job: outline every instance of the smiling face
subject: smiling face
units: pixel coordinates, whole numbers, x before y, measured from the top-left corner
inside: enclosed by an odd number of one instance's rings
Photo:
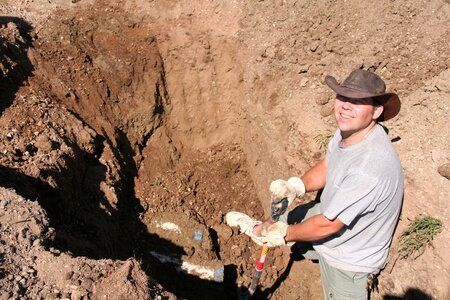
[[[366,135],[374,126],[378,117],[383,113],[383,106],[379,104],[371,98],[358,99],[350,98],[337,94],[334,105],[335,117],[339,128],[341,132],[343,140],[347,140],[351,144],[357,143],[366,136]]]

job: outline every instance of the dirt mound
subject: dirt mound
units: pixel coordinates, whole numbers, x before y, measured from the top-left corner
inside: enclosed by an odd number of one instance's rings
[[[103,1],[8,1],[0,18],[0,136],[0,218],[1,222],[0,242],[0,298],[151,299],[236,299],[249,284],[260,247],[224,224],[224,213],[238,209],[260,219],[268,214],[268,185],[271,180],[301,173],[324,155],[320,143],[334,130],[331,102],[332,94],[321,82],[327,74],[341,78],[355,67],[377,71],[403,100],[400,116],[386,125],[404,166],[406,177],[405,202],[397,235],[422,211],[440,218],[446,226],[434,241],[435,247],[416,259],[394,261],[398,245],[394,242],[390,263],[381,276],[380,293],[373,297],[446,298],[449,294],[450,257],[444,250],[448,239],[450,184],[445,172],[448,161],[449,138],[448,115],[450,83],[448,51],[450,9],[447,1],[409,1],[401,4],[387,0],[375,3],[316,1],[201,2],[128,0],[113,4]],[[322,295],[318,264],[299,260],[290,249],[271,249],[256,297],[276,299],[319,299]]]
[[[55,229],[49,226],[47,215],[38,202],[27,200],[17,194],[11,189],[0,188],[1,210],[0,220],[2,225],[2,229],[0,237],[2,245],[1,259],[2,263],[1,273],[2,299],[13,299],[25,296],[29,299],[36,298],[48,299],[55,298],[84,299],[82,298],[100,299],[145,299],[152,295],[170,295],[157,285],[151,286],[145,274],[136,260],[131,258],[126,261],[115,261],[110,259],[94,260],[81,257],[75,257],[69,253],[65,253],[51,246],[55,233]],[[114,297],[110,293],[112,286],[114,290]]]

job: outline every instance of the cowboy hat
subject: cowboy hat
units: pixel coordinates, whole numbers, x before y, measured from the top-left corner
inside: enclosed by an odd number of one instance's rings
[[[386,86],[384,81],[376,74],[367,70],[357,69],[350,73],[350,74],[340,85],[335,78],[329,75],[325,77],[325,83],[334,91],[338,94],[350,98],[360,99],[365,98],[372,98],[384,107],[382,115],[376,121],[385,121],[394,117],[399,113],[401,105],[399,98],[395,93],[386,93]]]

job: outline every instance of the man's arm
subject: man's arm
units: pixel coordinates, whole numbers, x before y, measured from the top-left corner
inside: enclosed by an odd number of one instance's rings
[[[297,241],[314,241],[322,239],[327,237],[337,232],[343,228],[344,224],[337,218],[334,220],[330,220],[326,218],[323,214],[319,214],[312,217],[300,223],[293,225],[289,225],[287,228],[285,239],[286,242]]]
[[[343,228],[344,224],[338,219],[330,220],[322,214],[319,214],[297,224],[288,226],[285,239],[287,242],[294,241],[316,241],[327,237],[337,232]],[[317,191],[325,187],[327,164],[325,159],[318,163],[305,173],[301,178],[305,186],[307,192]]]
[[[306,190],[306,192],[310,192],[317,191],[321,189],[325,186],[326,180],[326,173],[327,167],[326,160],[324,159],[318,163],[305,173],[301,178],[305,186]]]

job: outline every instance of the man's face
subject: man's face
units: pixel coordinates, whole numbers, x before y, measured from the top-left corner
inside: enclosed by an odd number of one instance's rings
[[[371,125],[375,123],[377,118],[382,114],[383,107],[375,102],[372,98],[357,99],[345,97],[337,94],[334,105],[335,117],[339,128],[345,137],[355,134],[362,131]]]

